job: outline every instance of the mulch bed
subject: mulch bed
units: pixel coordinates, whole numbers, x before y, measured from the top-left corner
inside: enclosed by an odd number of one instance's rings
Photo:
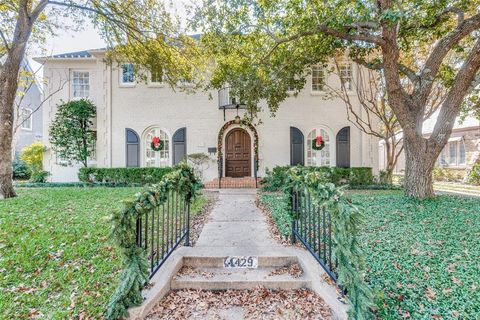
[[[194,290],[184,290],[172,291],[159,302],[145,319],[156,320],[164,319],[173,320],[187,319],[200,320],[211,320],[260,319],[270,320],[285,319],[297,319],[301,320],[314,319],[331,319],[331,313],[330,309],[323,299],[308,289],[290,290],[271,290],[259,287],[253,290],[202,291]]]

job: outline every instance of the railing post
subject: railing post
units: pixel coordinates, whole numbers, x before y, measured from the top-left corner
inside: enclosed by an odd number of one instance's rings
[[[185,246],[190,246],[190,208],[190,204],[191,198],[188,194],[187,196],[187,214],[186,231],[185,242]]]
[[[292,219],[292,244],[295,244],[296,242],[296,238],[295,234],[296,226],[297,220],[296,222],[297,210],[298,210],[297,205],[297,194],[292,188],[291,192],[291,196],[292,214],[293,212]]]
[[[141,225],[140,220],[141,219],[137,218],[136,223],[136,244],[141,247]]]

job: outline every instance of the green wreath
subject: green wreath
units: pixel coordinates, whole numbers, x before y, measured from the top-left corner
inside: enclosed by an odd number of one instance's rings
[[[160,151],[164,149],[164,141],[162,140],[158,137],[153,137],[152,140],[151,145],[151,149],[154,151]]]
[[[312,149],[318,151],[322,150],[325,146],[325,141],[324,141],[322,136],[319,136],[314,139],[312,139]],[[316,142],[320,142],[319,144]]]

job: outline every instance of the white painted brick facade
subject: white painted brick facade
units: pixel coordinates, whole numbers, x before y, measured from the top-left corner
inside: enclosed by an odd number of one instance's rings
[[[126,167],[125,142],[125,129],[130,128],[136,131],[142,139],[140,162],[144,166],[144,134],[146,129],[155,126],[165,131],[171,139],[174,132],[181,127],[187,127],[187,154],[202,152],[207,152],[208,147],[217,147],[218,132],[225,122],[223,111],[218,109],[217,92],[209,92],[214,99],[209,99],[209,93],[201,92],[190,94],[177,89],[175,93],[169,86],[153,86],[143,83],[127,87],[121,85],[119,81],[119,67],[105,64],[99,53],[93,53],[98,57],[84,58],[55,58],[47,60],[44,65],[44,72],[48,82],[45,88],[45,97],[63,81],[67,81],[72,70],[88,70],[90,74],[90,98],[97,107],[97,140],[96,161],[90,165],[101,167]],[[257,127],[259,138],[259,177],[263,176],[266,168],[272,168],[277,165],[288,165],[290,161],[290,126],[298,127],[305,135],[305,146],[308,134],[313,128],[322,126],[329,132],[331,141],[332,164],[335,164],[335,136],[344,126],[350,126],[351,167],[366,166],[373,167],[376,173],[378,166],[378,144],[377,139],[362,133],[351,123],[347,120],[345,106],[340,99],[326,100],[324,96],[310,92],[311,83],[309,78],[303,91],[296,97],[291,97],[282,103],[275,117],[271,118],[265,104],[259,116],[264,123]],[[68,82],[60,92],[56,93],[45,105],[43,110],[44,142],[48,149],[44,157],[44,169],[51,172],[51,181],[76,181],[78,166],[68,167],[58,165],[55,156],[49,147],[48,129],[61,100],[68,101],[71,97],[71,86]],[[212,162],[204,174],[204,180],[210,180],[218,176],[216,156],[212,154]],[[232,120],[236,114],[236,110],[226,110],[226,121]],[[333,75],[328,80],[330,85],[339,85],[339,81]],[[352,95],[352,101],[357,99]]]

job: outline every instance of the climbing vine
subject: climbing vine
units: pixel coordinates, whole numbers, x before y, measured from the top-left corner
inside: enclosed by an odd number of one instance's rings
[[[145,251],[136,244],[136,221],[149,211],[164,204],[170,191],[176,191],[185,196],[187,201],[191,202],[195,196],[200,184],[195,176],[192,168],[188,167],[185,163],[181,163],[171,172],[167,174],[156,184],[149,186],[143,191],[136,194],[134,199],[124,201],[123,209],[113,212],[112,223],[113,221],[112,237],[116,244],[120,247],[123,256],[124,266],[122,273],[120,277],[121,281],[113,295],[107,307],[106,314],[106,319],[117,319],[128,316],[127,308],[134,306],[140,305],[142,301],[141,291],[147,282],[149,277],[149,271]]]
[[[367,319],[371,317],[370,307],[373,306],[373,292],[364,279],[365,271],[365,266],[364,255],[362,251],[358,240],[359,224],[362,218],[362,211],[352,203],[344,194],[344,187],[337,187],[331,183],[321,183],[322,177],[321,172],[310,171],[300,167],[292,167],[287,172],[286,184],[290,196],[291,190],[305,190],[310,194],[313,204],[319,207],[324,207],[331,213],[332,227],[333,254],[337,260],[337,271],[338,275],[337,282],[347,293],[351,306],[349,310],[349,315],[351,319]]]

